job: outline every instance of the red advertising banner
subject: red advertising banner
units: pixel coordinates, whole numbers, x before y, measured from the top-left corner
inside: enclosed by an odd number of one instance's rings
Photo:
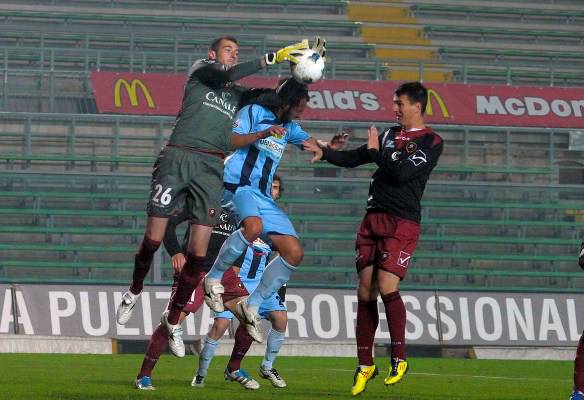
[[[584,128],[584,88],[526,87],[428,83],[429,100],[426,112],[426,121],[430,123],[468,125],[548,127],[559,128]],[[176,115],[179,110],[186,76],[181,74],[150,74],[107,72],[92,72],[91,76],[98,112],[104,113],[166,115]],[[323,80],[310,86],[310,100],[303,119],[343,121],[393,121],[392,98],[398,83],[389,81]],[[238,82],[249,87],[274,87],[277,78],[250,77]]]

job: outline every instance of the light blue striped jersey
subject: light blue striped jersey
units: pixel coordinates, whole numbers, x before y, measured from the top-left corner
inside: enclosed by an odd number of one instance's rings
[[[269,257],[272,251],[269,245],[260,239],[258,238],[248,248],[240,268],[239,276],[246,289],[251,293],[258,286],[264,271],[268,263]]]
[[[272,179],[281,159],[287,144],[291,143],[300,147],[302,142],[309,139],[310,135],[303,130],[297,122],[290,122],[282,124],[274,114],[268,108],[255,104],[244,107],[239,111],[234,122],[233,133],[243,135],[254,134],[276,124],[286,128],[286,133],[280,137],[272,136],[258,140],[251,144],[237,150],[225,161],[224,180],[227,188],[234,188],[244,186],[251,186],[258,189],[262,194],[271,197],[271,189]]]

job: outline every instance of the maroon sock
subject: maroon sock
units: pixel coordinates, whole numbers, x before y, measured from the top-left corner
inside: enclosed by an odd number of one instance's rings
[[[191,297],[193,292],[199,283],[205,276],[204,265],[205,257],[201,257],[187,254],[187,260],[179,276],[177,288],[173,296],[170,301],[168,320],[172,325],[177,324],[182,310]]]
[[[246,330],[244,324],[240,324],[237,329],[235,333],[235,341],[231,356],[227,366],[227,370],[231,372],[235,371],[240,369],[242,359],[243,359],[252,344],[253,340],[249,335]]]
[[[134,294],[139,294],[143,289],[143,283],[146,276],[149,271],[154,255],[162,242],[152,240],[145,235],[137,253],[135,255],[135,259],[132,282],[129,290]]]
[[[575,389],[584,392],[584,331],[578,344],[574,368],[574,385]]]
[[[140,371],[137,377],[139,379],[144,376],[151,376],[153,370],[160,356],[166,349],[168,342],[168,338],[167,331],[160,325],[158,325],[151,337],[144,358]]]
[[[377,301],[370,301],[358,300],[356,331],[357,353],[359,365],[373,365],[373,349],[375,333],[378,326],[379,320]]]
[[[394,358],[406,359],[405,344],[406,309],[401,297],[399,291],[390,293],[381,296],[383,302],[385,306],[386,314],[391,340],[391,357]]]

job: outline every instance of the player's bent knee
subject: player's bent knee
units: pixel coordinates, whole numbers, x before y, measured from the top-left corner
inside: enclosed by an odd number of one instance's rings
[[[272,314],[271,323],[272,321],[272,328],[280,332],[285,332],[287,325],[287,313],[284,311],[273,311]]]
[[[290,253],[288,257],[284,257],[289,263],[295,266],[296,266],[300,265],[303,259],[304,255],[304,251],[302,247],[300,241],[296,240],[292,241],[292,245],[290,247]]]
[[[227,319],[223,318],[216,318],[213,325],[209,331],[208,334],[209,337],[215,340],[219,340],[224,334],[228,328],[230,323],[231,322]]]
[[[242,223],[242,232],[245,238],[250,242],[251,242],[258,238],[261,234],[263,230],[263,224],[260,218],[256,217],[247,217]]]
[[[282,257],[290,264],[296,267],[300,265],[302,261],[304,256],[304,252],[302,248],[299,246],[296,248],[290,249],[284,254],[281,253]]]

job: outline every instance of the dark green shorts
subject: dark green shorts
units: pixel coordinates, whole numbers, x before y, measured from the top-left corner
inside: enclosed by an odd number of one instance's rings
[[[223,160],[213,155],[191,151],[176,147],[166,146],[160,153],[154,165],[149,200],[147,207],[148,215],[156,217],[169,217],[179,213],[184,206],[191,212],[191,219],[198,224],[214,226],[221,210],[220,202],[223,191]]]

